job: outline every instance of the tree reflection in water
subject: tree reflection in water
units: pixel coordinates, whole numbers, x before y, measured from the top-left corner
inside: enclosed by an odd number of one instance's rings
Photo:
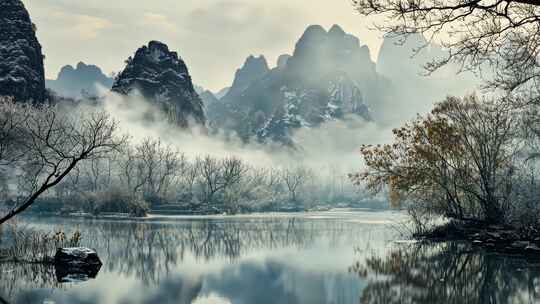
[[[156,223],[142,223],[108,222],[97,225],[89,225],[82,232],[85,237],[84,243],[93,248],[97,248],[100,255],[105,261],[103,268],[110,272],[115,272],[139,278],[147,284],[154,284],[159,283],[161,277],[166,277],[171,273],[171,269],[189,255],[200,261],[206,262],[218,258],[223,258],[234,261],[249,252],[261,249],[272,249],[288,247],[302,247],[313,242],[316,236],[320,238],[320,230],[316,225],[300,223],[294,219],[284,221],[280,220],[272,221],[194,221],[186,222],[181,225],[163,225]],[[336,228],[331,230],[338,234],[340,229],[344,230],[345,226],[336,224]]]
[[[1,289],[0,296],[0,303],[8,303],[7,299],[11,298],[21,290],[27,289],[44,288],[61,288],[64,286],[56,281],[57,279],[54,266],[50,265],[34,264],[2,263],[0,266],[0,283]]]
[[[172,222],[101,221],[97,220],[73,221],[61,221],[52,226],[48,225],[46,229],[62,229],[69,232],[70,229],[78,229],[83,236],[83,245],[97,250],[104,263],[97,278],[104,273],[113,273],[118,276],[135,278],[146,286],[155,287],[167,285],[170,280],[178,287],[178,280],[187,282],[188,289],[199,290],[200,286],[199,278],[178,279],[178,266],[187,259],[188,265],[192,261],[207,263],[218,259],[227,263],[234,262],[250,253],[261,250],[266,252],[282,248],[295,248],[300,249],[310,246],[317,240],[323,238],[331,244],[342,242],[350,244],[355,242],[357,228],[353,228],[353,224],[336,221],[305,221],[301,219],[243,219],[239,220],[195,220]],[[15,272],[0,273],[0,295],[8,299],[18,298],[22,291],[47,288],[70,287],[56,283],[54,268],[43,267],[39,269],[38,265],[18,265]]]
[[[400,245],[393,249],[385,256],[374,256],[353,265],[350,269],[369,282],[360,299],[361,304],[390,303],[460,303],[482,304],[509,303],[538,303],[540,299],[540,261],[533,261],[529,258],[504,255],[483,251],[464,243],[427,244]]]

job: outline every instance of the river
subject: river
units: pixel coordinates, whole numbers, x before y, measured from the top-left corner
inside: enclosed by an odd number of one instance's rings
[[[95,278],[79,282],[59,283],[53,267],[38,265],[22,265],[0,264],[0,303],[103,303],[128,304],[135,303],[254,304],[277,303],[304,304],[381,303],[540,303],[540,264],[522,257],[493,254],[465,243],[443,243],[426,245],[402,239],[400,232],[405,215],[397,211],[335,210],[330,212],[199,217],[165,217],[151,216],[145,220],[54,218],[24,217],[19,221],[34,228],[49,231],[61,230],[68,231],[79,230],[83,236],[82,245],[96,249],[103,262],[103,266]]]

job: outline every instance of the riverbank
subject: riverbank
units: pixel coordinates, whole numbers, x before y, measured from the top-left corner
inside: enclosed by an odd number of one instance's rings
[[[540,236],[532,237],[525,236],[516,229],[508,226],[496,225],[490,225],[482,222],[474,221],[461,221],[453,220],[445,224],[433,227],[431,230],[425,232],[412,234],[414,238],[424,241],[442,242],[453,241],[466,241],[470,242],[474,245],[502,253],[538,255],[540,258]]]
[[[282,209],[254,210],[236,213],[230,213],[223,211],[214,210],[214,212],[202,212],[199,210],[185,211],[187,210],[172,210],[165,212],[162,210],[151,210],[144,216],[137,216],[127,213],[115,212],[111,212],[95,214],[84,212],[73,212],[69,213],[61,212],[28,212],[25,216],[40,217],[81,218],[81,219],[132,220],[141,220],[159,218],[177,217],[188,218],[201,218],[230,216],[241,217],[251,217],[253,216],[299,214],[308,213],[308,214],[345,211],[348,212],[360,211],[367,212],[377,212],[392,211],[388,209],[377,209],[365,207],[354,207],[342,206],[338,207],[324,206],[318,206],[313,208],[305,209],[286,208]]]

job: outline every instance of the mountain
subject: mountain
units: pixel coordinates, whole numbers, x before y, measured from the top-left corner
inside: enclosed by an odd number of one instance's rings
[[[448,95],[462,95],[472,90],[478,81],[472,74],[463,73],[457,75],[458,67],[450,63],[436,72],[428,76],[423,68],[428,63],[438,58],[444,58],[447,54],[440,46],[430,43],[420,34],[411,34],[406,39],[392,35],[385,35],[380,51],[377,63],[377,72],[389,81],[389,85],[387,89],[388,98],[373,107],[374,112],[378,114],[377,118],[382,122],[400,123],[399,121],[411,119],[418,113],[423,113],[429,111],[435,102],[440,101]],[[394,110],[400,107],[400,111]]]
[[[171,52],[166,44],[156,41],[151,41],[148,45],[140,48],[136,51],[135,56],[128,59],[126,67],[118,76],[112,87],[112,91],[124,95],[138,93],[151,102],[157,105],[166,115],[170,121],[175,123],[182,127],[188,127],[191,120],[200,125],[204,125],[206,121],[202,100],[196,92],[186,65],[176,52]]]
[[[236,71],[233,83],[224,98],[234,98],[248,88],[252,83],[261,78],[265,75],[270,71],[266,60],[264,56],[255,57],[250,55],[246,60],[242,67]]]
[[[195,90],[200,97],[206,109],[207,109],[206,113],[208,121],[212,121],[212,118],[208,116],[208,114],[212,115],[213,114],[219,112],[219,110],[214,110],[215,107],[221,107],[220,99],[224,97],[229,91],[230,87],[225,87],[227,88],[222,89],[216,93],[211,92],[203,87],[198,85],[194,85]]]
[[[305,75],[308,73],[325,73],[337,70],[345,72],[357,81],[363,81],[365,87],[369,86],[366,82],[376,81],[375,63],[371,61],[370,52],[367,46],[361,46],[359,39],[344,32],[342,28],[335,24],[327,33],[320,25],[314,25],[307,28],[305,32],[296,45],[295,50],[292,57],[287,60],[288,69],[293,73],[300,75]]]
[[[88,65],[80,61],[75,68],[71,65],[67,65],[62,68],[59,73],[56,80],[46,80],[46,86],[60,95],[72,98],[79,98],[84,96],[99,96],[98,87],[109,89],[113,86],[114,79],[105,75],[100,68],[94,65]]]
[[[193,84],[194,89],[196,93],[200,95],[200,94],[206,90],[205,88],[199,85],[195,84]]]
[[[208,90],[200,86],[195,85],[195,90],[199,96],[202,101],[203,105],[206,107],[210,106],[215,103],[219,101],[219,99],[215,96],[216,95],[209,90]]]
[[[225,87],[214,94],[216,98],[220,99],[222,98],[226,95],[227,95],[230,90],[231,87]]]
[[[226,87],[222,89],[215,93],[214,93],[209,90],[208,90],[201,86],[197,85],[194,84],[195,91],[200,95],[206,91],[209,93],[211,93],[215,98],[220,99],[224,97],[229,91],[231,87]]]
[[[36,36],[36,27],[31,21],[29,14],[24,5],[20,0],[2,0],[0,3],[0,95],[7,96],[13,96],[15,100],[24,102],[31,101],[35,103],[39,103],[45,101],[47,97],[44,74],[43,56],[41,46]]]
[[[327,121],[341,119],[348,115],[355,115],[367,120],[371,120],[371,114],[366,102],[378,102],[377,92],[379,77],[375,70],[375,63],[371,61],[368,48],[361,45],[357,38],[344,32],[339,26],[335,25],[328,31],[320,26],[309,26],[296,45],[293,56],[281,55],[277,67],[265,72],[267,65],[263,57],[256,58],[250,55],[243,67],[237,71],[233,84],[228,94],[212,107],[207,108],[211,127],[233,131],[245,140],[254,137],[260,141],[273,141],[289,144],[294,144],[291,140],[292,135],[296,129],[316,127]]]
[[[288,61],[292,56],[287,54],[283,54],[278,57],[277,64],[277,68],[282,69],[286,67]]]
[[[211,92],[213,91],[208,90],[203,87],[199,85],[194,84],[194,88],[195,90],[202,100],[204,105],[207,106],[217,101],[227,94],[229,88],[225,88],[216,93]]]
[[[219,102],[219,100],[212,92],[208,90],[205,90],[198,94],[203,102],[204,105],[208,107],[214,103]]]
[[[219,128],[234,129],[232,126],[226,127],[225,123],[231,119],[237,123],[241,123],[234,115],[227,104],[240,99],[242,94],[249,86],[269,73],[270,71],[268,64],[264,56],[255,57],[251,54],[245,61],[241,68],[236,71],[231,87],[223,89],[220,93],[224,95],[219,100],[219,102],[207,103],[207,113],[210,126],[214,127],[215,129]]]

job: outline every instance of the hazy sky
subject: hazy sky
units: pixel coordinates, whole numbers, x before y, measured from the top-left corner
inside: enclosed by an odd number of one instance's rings
[[[373,22],[357,15],[348,0],[150,0],[23,0],[38,28],[38,36],[46,56],[46,78],[55,78],[60,68],[67,64],[75,64],[80,61],[100,66],[108,74],[122,69],[126,58],[133,54],[137,48],[151,40],[160,40],[166,43],[186,61],[195,83],[213,90],[218,90],[230,84],[236,70],[250,54],[256,55],[264,54],[272,67],[280,54],[291,53],[298,38],[309,24],[321,24],[327,29],[334,23],[340,24],[345,30],[359,37],[362,43],[369,45],[374,59],[381,44],[381,33],[368,30]]]

